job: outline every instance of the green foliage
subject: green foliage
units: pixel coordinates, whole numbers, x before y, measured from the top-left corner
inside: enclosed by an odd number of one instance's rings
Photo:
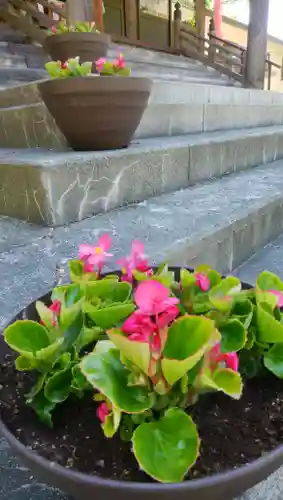
[[[67,23],[64,21],[60,21],[56,27],[55,26],[49,31],[49,35],[60,35],[66,33],[80,32],[78,33],[86,32],[100,32],[96,29],[94,21],[90,23],[88,22],[83,22]]]
[[[55,408],[72,397],[77,405],[88,391],[94,392],[94,405],[98,404],[97,412],[105,438],[111,438],[119,431],[122,440],[132,441],[132,449],[141,469],[158,481],[168,483],[182,481],[197,459],[200,441],[196,427],[189,414],[190,408],[204,393],[219,391],[236,400],[240,398],[243,390],[243,377],[248,378],[269,372],[283,379],[283,320],[280,308],[283,298],[283,284],[278,277],[266,271],[258,277],[255,288],[243,290],[239,279],[231,276],[224,278],[207,266],[199,266],[194,272],[181,268],[179,281],[165,263],[152,273],[148,273],[146,260],[139,242],[133,245],[132,255],[123,261],[126,267],[129,263],[128,275],[123,274],[130,282],[120,280],[120,275],[113,274],[102,278],[99,257],[105,255],[109,245],[109,239],[102,237],[98,246],[84,245],[85,261],[75,259],[68,264],[72,283],[56,287],[52,293],[50,307],[38,301],[36,307],[41,323],[28,320],[18,321],[8,327],[4,333],[5,342],[18,354],[15,364],[17,371],[37,371],[35,384],[26,396],[26,401],[46,425],[53,426],[52,414]],[[88,262],[88,250],[96,263],[96,270],[90,272],[94,265]],[[142,288],[148,295],[141,297]],[[139,294],[135,289],[140,286]]]
[[[56,61],[51,61],[46,63],[45,67],[51,79],[75,77],[86,77],[90,75],[92,70],[92,62],[88,62],[80,63],[79,61],[79,57],[70,59],[66,62]]]

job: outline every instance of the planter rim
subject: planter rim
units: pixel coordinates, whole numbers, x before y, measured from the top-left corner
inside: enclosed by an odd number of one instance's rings
[[[62,41],[68,42],[70,38],[72,40],[73,38],[78,37],[82,40],[87,40],[91,35],[94,39],[98,38],[97,39],[101,38],[104,42],[110,42],[110,35],[106,34],[107,33],[95,32],[65,32],[67,33],[57,34],[59,35],[53,34],[47,35],[44,41],[44,44],[48,44],[48,40],[51,40],[52,38],[57,39],[62,37]]]
[[[131,491],[158,493],[166,492],[168,493],[197,491],[203,486],[212,487],[233,481],[239,480],[249,474],[259,472],[262,468],[266,468],[279,457],[283,455],[283,444],[279,446],[274,450],[251,462],[233,469],[199,479],[193,479],[177,483],[152,483],[129,481],[125,481],[110,479],[73,470],[68,469],[57,463],[55,468],[54,463],[41,456],[21,443],[8,428],[2,419],[1,411],[0,416],[0,432],[10,445],[22,455],[26,456],[30,461],[35,463],[47,470],[51,470],[53,475],[63,477],[78,483],[82,483],[109,489],[117,489]],[[15,321],[18,315],[25,309],[21,309],[14,317],[11,321],[7,321],[3,328],[2,332],[10,324]],[[172,270],[180,269],[187,266],[168,266]],[[51,293],[48,292],[37,300],[39,300]],[[115,274],[115,270],[107,274]],[[35,300],[27,305],[27,307],[35,302]],[[245,282],[240,283],[247,285]]]
[[[82,81],[86,82],[87,81],[97,81],[99,80],[104,82],[104,84],[109,81],[111,82],[115,81],[115,82],[119,81],[124,82],[135,82],[137,81],[147,83],[153,83],[152,79],[147,77],[133,76],[109,76],[92,74],[89,76],[85,76],[83,77],[79,76],[63,78],[47,78],[39,82],[37,86],[41,86],[51,82],[54,83],[62,82],[66,83]]]

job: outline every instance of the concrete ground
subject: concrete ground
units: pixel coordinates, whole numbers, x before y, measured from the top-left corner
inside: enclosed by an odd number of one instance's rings
[[[93,241],[103,231],[109,229],[109,221],[104,214],[100,227],[84,223],[75,231],[70,232],[70,228],[58,228],[56,232],[48,228],[37,228],[4,218],[0,219],[0,268],[1,284],[0,307],[0,326],[3,327],[7,320],[13,316],[16,311],[24,307],[29,302],[45,292],[54,285],[56,264],[76,255],[78,244],[82,242]],[[38,482],[26,468],[18,464],[17,460],[12,456],[5,441],[0,439],[0,500],[69,500],[65,495]],[[257,275],[261,270],[268,269],[278,274],[283,279],[283,235],[276,240],[269,244],[248,261],[234,271],[243,281],[254,283]],[[239,500],[283,500],[283,470],[281,469],[267,480],[242,496]],[[113,228],[114,238],[121,248],[128,242],[122,226],[119,235],[118,227]],[[148,245],[154,258],[154,253],[149,240]]]

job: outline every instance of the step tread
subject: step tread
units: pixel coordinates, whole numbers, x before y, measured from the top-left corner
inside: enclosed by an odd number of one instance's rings
[[[106,151],[84,152],[79,153],[74,151],[53,151],[40,148],[31,150],[27,149],[16,149],[4,148],[0,149],[0,164],[7,163],[7,158],[9,158],[9,164],[18,165],[39,165],[57,168],[57,166],[61,164],[65,165],[73,162],[84,161],[88,162],[91,159],[95,158],[99,159],[118,157],[133,156],[155,151],[165,151],[169,149],[177,149],[201,144],[216,143],[222,143],[228,141],[235,141],[251,137],[261,137],[283,133],[283,125],[272,125],[272,126],[220,131],[203,133],[189,134],[178,136],[140,139],[133,141],[127,149],[123,149]]]
[[[276,274],[283,280],[283,261],[282,257],[283,253],[283,233],[275,240],[265,246],[257,252],[249,259],[237,268],[235,269],[235,273],[241,280],[251,284],[255,284],[258,275],[263,271],[267,270]]]

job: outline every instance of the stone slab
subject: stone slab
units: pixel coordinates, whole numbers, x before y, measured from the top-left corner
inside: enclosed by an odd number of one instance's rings
[[[133,142],[130,148],[116,151],[77,153],[72,151],[56,152],[39,149],[35,150],[7,149],[0,150],[0,213],[43,225],[61,225],[122,206],[141,201],[155,196],[185,188],[197,182],[223,176],[228,173],[236,173],[244,169],[271,162],[283,158],[283,126],[233,131],[225,131],[221,133],[195,134],[170,138],[146,139]],[[276,168],[281,176],[281,163]],[[257,175],[252,172],[248,175]]]
[[[218,105],[224,104],[229,105],[245,105],[249,104],[258,105],[270,105],[274,104],[279,105],[283,105],[283,93],[269,91],[231,87],[220,88],[214,85],[207,85],[200,88],[198,84],[179,81],[154,81],[150,102],[171,104],[172,103],[203,104],[208,103]],[[41,100],[35,83],[32,82],[14,86],[11,88],[0,90],[0,108],[5,108],[11,106],[18,106],[26,104],[32,104]]]
[[[140,124],[135,134],[135,139],[154,137],[167,137],[195,133],[234,129],[261,127],[283,124],[283,106],[277,105],[230,105],[183,103],[164,103],[151,100],[143,116]],[[67,146],[66,140],[58,128],[54,120],[42,102],[36,102],[30,105],[16,105],[12,107],[0,108],[0,148],[36,148],[41,147],[54,150],[65,150]],[[22,87],[23,92],[32,88],[28,86]],[[12,100],[16,96],[11,89]],[[32,94],[35,100],[39,98],[36,94]]]

